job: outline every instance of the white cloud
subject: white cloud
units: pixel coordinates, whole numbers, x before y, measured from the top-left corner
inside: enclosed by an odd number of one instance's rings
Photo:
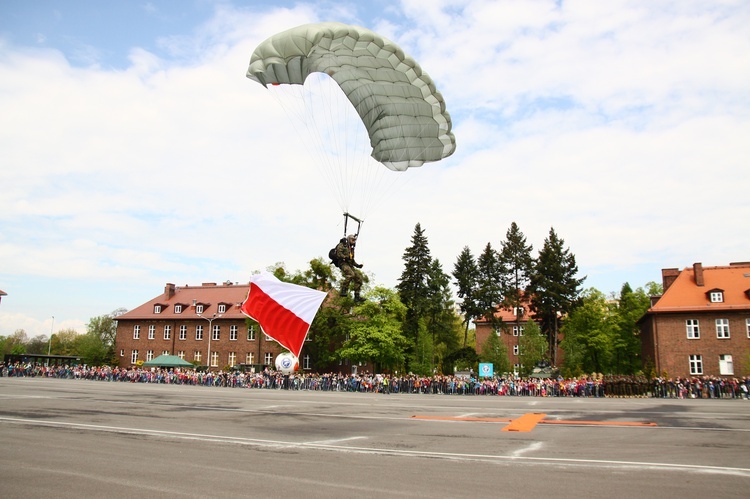
[[[370,26],[403,46],[435,78],[453,117],[458,149],[452,158],[420,168],[366,220],[359,246],[360,258],[379,283],[394,287],[402,268],[402,254],[418,221],[426,231],[432,252],[448,272],[465,244],[477,255],[488,241],[498,247],[513,220],[538,250],[551,227],[565,240],[591,284],[609,293],[628,280],[634,287],[659,278],[660,267],[686,266],[695,261],[718,265],[747,258],[748,237],[736,225],[750,216],[744,190],[748,184],[750,55],[746,30],[750,14],[741,2],[645,4],[640,2],[468,2],[404,2],[400,11],[391,3]],[[254,46],[271,34],[302,23],[329,19],[330,12],[309,4],[261,11],[221,5],[204,25],[158,39],[161,56],[144,49],[155,41],[133,42],[127,69],[103,69],[94,59],[88,67],[72,66],[60,51],[20,48],[0,41],[0,101],[5,119],[1,123],[0,261],[5,262],[0,287],[13,295],[29,322],[1,304],[0,334],[10,334],[19,326],[44,332],[44,311],[32,306],[46,291],[23,288],[23,282],[46,278],[110,289],[111,297],[98,297],[74,320],[79,324],[121,306],[132,307],[159,293],[165,282],[244,281],[252,271],[283,261],[290,270],[304,268],[312,257],[324,256],[342,232],[340,209],[268,91],[243,77]],[[361,24],[355,4],[343,4],[338,19]],[[8,290],[2,279],[22,287]]]

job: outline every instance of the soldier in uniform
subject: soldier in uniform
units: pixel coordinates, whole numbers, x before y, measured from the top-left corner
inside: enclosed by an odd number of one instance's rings
[[[350,285],[354,294],[354,298],[355,302],[361,302],[365,300],[360,296],[360,292],[363,281],[363,277],[362,273],[359,269],[364,266],[356,262],[354,254],[357,236],[351,233],[350,235],[342,239],[336,247],[335,252],[337,259],[337,267],[341,270],[344,277],[340,292],[341,296],[348,296],[348,292]]]

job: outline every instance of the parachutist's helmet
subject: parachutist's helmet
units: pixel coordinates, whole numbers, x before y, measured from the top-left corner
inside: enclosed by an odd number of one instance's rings
[[[357,239],[357,236],[354,234],[350,234],[347,238],[350,243],[355,243]]]

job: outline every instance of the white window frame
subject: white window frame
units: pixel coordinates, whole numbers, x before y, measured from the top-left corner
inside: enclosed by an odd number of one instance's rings
[[[139,325],[134,325],[133,334],[133,339],[135,340],[139,340],[140,338],[140,332],[141,326]],[[750,332],[749,335],[750,337]]]
[[[131,351],[131,364],[135,364],[138,362],[138,358],[139,352],[137,349],[135,349]]]
[[[195,336],[196,341],[202,341],[203,339],[203,325],[198,324],[200,325],[196,325]]]
[[[229,337],[230,341],[236,341],[238,337],[238,326],[236,325],[230,325]]]
[[[165,341],[166,340],[171,340],[171,325],[164,325],[163,336]]]
[[[700,328],[699,319],[686,319],[686,329],[687,339],[700,339]]]
[[[204,310],[204,308],[203,304],[197,304],[195,308],[196,314],[202,314]]]
[[[222,314],[225,313],[226,313],[226,304],[219,304],[218,307],[218,313]]]
[[[732,355],[728,354],[720,354],[719,357],[719,374],[722,376],[734,376],[733,364],[733,360]]]
[[[218,367],[219,354],[216,350],[211,353],[211,359],[210,366],[213,367]]]
[[[703,375],[703,368],[702,355],[689,355],[689,369],[691,375]]]
[[[174,309],[174,313],[176,314],[180,314],[182,311],[182,305],[180,304],[175,304]]]
[[[513,345],[513,354],[514,356],[518,356],[520,350],[519,345],[515,344],[517,345]]]
[[[148,349],[150,350],[147,350],[146,359],[146,361],[150,361],[153,360],[154,356],[154,352],[152,349]]]
[[[724,301],[723,298],[723,292],[719,291],[711,291],[709,294],[709,298],[711,303],[721,303]]]
[[[254,354],[251,352],[247,352],[246,355],[245,363],[250,365],[254,363]]]
[[[270,352],[266,352],[264,356],[264,364],[268,365],[272,365],[273,363],[273,354]]]
[[[154,304],[154,314],[160,314],[162,310],[162,306],[160,304],[156,304],[155,306]]]
[[[248,329],[247,334],[247,340],[250,341],[255,341],[256,337],[254,325],[250,325]],[[749,335],[750,337],[750,333],[749,331]]]
[[[185,358],[185,354],[184,350],[180,350],[182,351],[178,351],[178,357],[184,360]]]
[[[150,340],[154,340],[155,338],[155,330],[156,326],[154,325],[149,325],[148,330],[148,339]]]
[[[187,325],[180,325],[179,330],[179,340],[185,341],[187,337]]]
[[[302,369],[306,370],[310,370],[311,368],[311,358],[309,354],[305,354],[302,359]]]
[[[237,362],[237,356],[236,352],[230,352],[228,355],[228,365],[231,366],[235,366]]]
[[[729,320],[725,318],[720,318],[715,320],[717,339],[730,339],[730,331]]]
[[[212,341],[219,341],[220,339],[220,325],[218,324],[214,324],[212,330],[213,328],[212,335]]]
[[[193,357],[194,361],[200,363],[202,360],[202,355],[201,351],[197,350],[196,350]]]
[[[748,318],[744,321],[746,322],[746,327],[747,337],[750,338],[750,318]]]
[[[120,357],[124,357],[125,355],[125,351],[124,349],[120,349]]]

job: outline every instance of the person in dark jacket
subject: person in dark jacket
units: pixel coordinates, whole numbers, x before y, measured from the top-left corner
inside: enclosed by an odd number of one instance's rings
[[[354,300],[359,303],[365,300],[360,296],[360,292],[363,281],[363,277],[362,273],[359,269],[364,266],[356,262],[354,257],[357,235],[351,234],[346,237],[341,239],[335,249],[336,259],[336,264],[342,272],[344,279],[340,291],[342,297],[347,296],[350,285],[354,295]]]

